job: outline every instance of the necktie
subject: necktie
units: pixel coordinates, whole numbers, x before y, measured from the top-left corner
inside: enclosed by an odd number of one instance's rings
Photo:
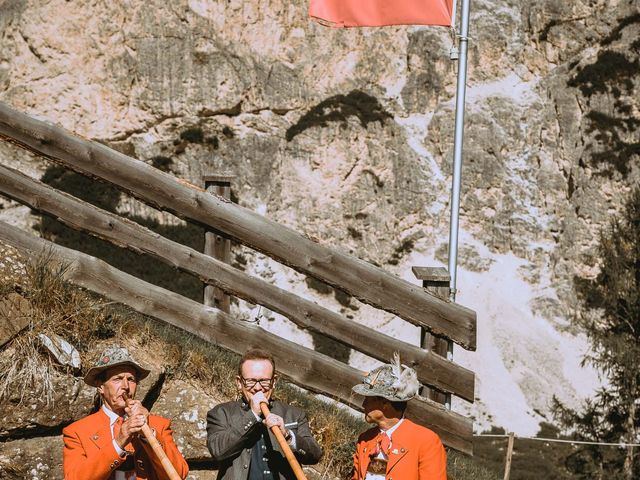
[[[132,480],[136,478],[136,474],[134,468],[133,458],[132,455],[134,451],[133,445],[130,443],[124,447],[127,453],[126,460],[117,470],[121,471],[123,476],[128,480]],[[114,424],[113,437],[116,440],[120,432],[123,421],[123,417],[119,417]]]
[[[118,417],[118,418],[114,424],[114,429],[113,438],[116,440],[120,432],[122,424],[123,424],[123,419],[122,417]],[[134,452],[133,444],[129,443],[123,448],[127,451],[130,452]]]
[[[118,417],[115,423],[114,424],[113,434],[113,438],[117,440],[118,436],[120,432],[123,421],[122,417]]]
[[[385,433],[387,432],[381,432],[378,436],[377,444],[378,446],[378,451],[382,451],[385,455],[388,455],[391,442],[390,437]]]

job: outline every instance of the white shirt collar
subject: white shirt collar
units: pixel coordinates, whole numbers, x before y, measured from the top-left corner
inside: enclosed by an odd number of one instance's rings
[[[103,412],[109,417],[110,421],[110,425],[113,426],[119,417],[120,416],[108,408],[104,403],[101,408],[102,408]]]
[[[386,430],[382,430],[380,431],[386,433],[389,438],[391,439],[392,434],[400,425],[404,420],[404,415],[399,421],[398,423]]]

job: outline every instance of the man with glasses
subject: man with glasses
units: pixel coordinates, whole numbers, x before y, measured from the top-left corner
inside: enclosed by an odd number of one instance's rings
[[[246,352],[239,361],[236,385],[241,396],[239,400],[219,404],[207,413],[207,444],[213,458],[218,464],[218,480],[295,480],[295,476],[270,428],[278,425],[300,464],[314,464],[318,462],[322,454],[321,448],[312,436],[305,413],[298,408],[272,399],[276,383],[275,362],[272,356],[260,350],[253,349]],[[267,402],[271,414],[266,418],[262,417],[260,406],[261,402]]]

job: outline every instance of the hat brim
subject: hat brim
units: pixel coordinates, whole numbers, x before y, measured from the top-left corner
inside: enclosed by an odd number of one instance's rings
[[[415,395],[407,398],[400,397],[392,395],[387,392],[383,392],[379,390],[374,387],[372,388],[366,384],[362,383],[356,385],[351,388],[353,392],[359,395],[370,397],[374,396],[384,398],[390,401],[399,402],[409,401],[415,397]]]
[[[147,377],[150,373],[150,370],[142,368],[142,367],[134,362],[126,360],[128,361],[117,362],[113,364],[99,367],[92,367],[87,373],[84,378],[84,382],[89,386],[98,387],[101,383],[97,377],[104,371],[120,366],[129,366],[135,369],[137,373],[136,380],[140,381]]]

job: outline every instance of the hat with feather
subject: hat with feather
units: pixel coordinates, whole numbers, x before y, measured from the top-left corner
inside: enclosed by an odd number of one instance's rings
[[[416,396],[420,387],[415,370],[402,364],[398,353],[394,353],[391,363],[375,368],[364,376],[362,383],[355,385],[352,389],[355,393],[365,396],[379,396],[391,401],[408,401]]]

